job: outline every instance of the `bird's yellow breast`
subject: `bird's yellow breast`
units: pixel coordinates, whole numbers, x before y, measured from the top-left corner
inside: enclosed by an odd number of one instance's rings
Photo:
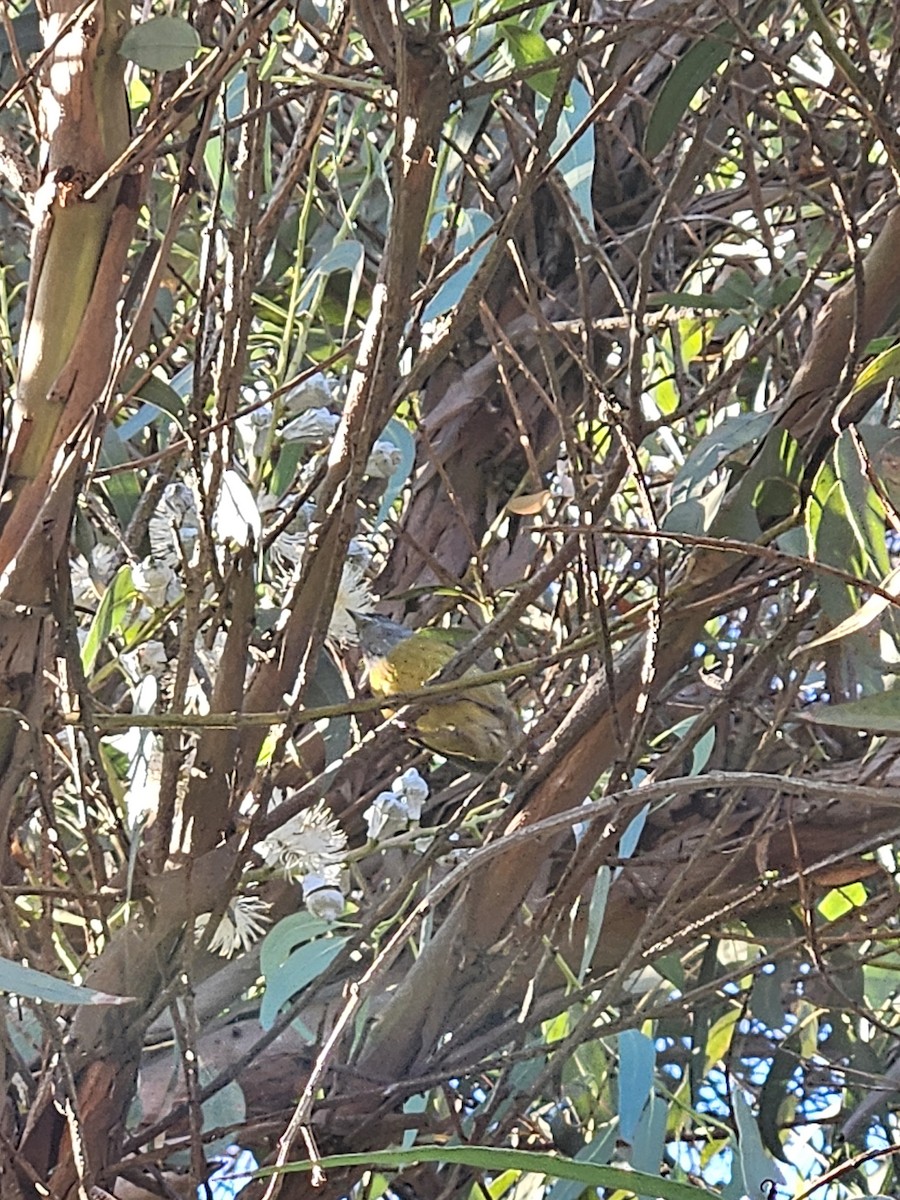
[[[461,687],[457,695],[436,698],[413,720],[417,734],[426,745],[440,754],[493,763],[499,762],[521,737],[521,727],[518,716],[501,685],[495,682],[479,687]],[[368,662],[369,685],[374,695],[385,698],[401,693],[416,692],[458,652],[456,646],[427,635],[414,635],[392,648],[387,656]],[[462,681],[470,681],[483,673],[476,668],[471,668],[462,675]],[[386,707],[385,715],[390,717],[394,711]]]
[[[413,636],[392,648],[388,656],[369,663],[369,682],[374,695],[387,696],[399,693],[415,691],[440,670],[455,654],[455,648],[432,639]]]

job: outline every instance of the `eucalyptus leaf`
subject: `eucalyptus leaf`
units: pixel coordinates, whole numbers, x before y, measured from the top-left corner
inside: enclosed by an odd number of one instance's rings
[[[119,51],[122,57],[134,62],[143,69],[165,72],[179,68],[195,57],[201,46],[200,36],[186,19],[167,15],[158,15],[131,28],[124,37]]]
[[[82,648],[82,666],[86,674],[90,674],[94,667],[100,650],[114,633],[121,631],[125,618],[138,594],[133,582],[130,565],[123,565],[119,570],[104,594],[90,627],[87,637]]]
[[[887,691],[866,696],[860,699],[836,705],[816,704],[801,713],[802,718],[813,723],[875,734],[885,734],[900,733],[900,688],[894,688]]]
[[[608,1148],[610,1156],[615,1150],[615,1129],[610,1132],[599,1135],[584,1154],[572,1159],[550,1153],[477,1146],[419,1146],[406,1150],[383,1150],[321,1157],[314,1162],[306,1160],[260,1170],[256,1175],[265,1177],[277,1171],[310,1171],[317,1167],[326,1170],[330,1168],[379,1166],[401,1168],[427,1162],[468,1165],[491,1173],[507,1170],[540,1175],[581,1185],[575,1190],[552,1189],[546,1200],[574,1200],[586,1187],[603,1188],[631,1195],[648,1195],[664,1200],[720,1200],[716,1193],[703,1187],[624,1168],[599,1165],[588,1156],[588,1151],[594,1150],[593,1158],[598,1158]]]
[[[49,1003],[64,1005],[118,1005],[131,1003],[132,997],[111,994],[71,983],[5,958],[0,958],[0,991]]]
[[[717,26],[709,35],[696,42],[679,58],[666,80],[657,98],[647,125],[644,141],[644,152],[650,159],[661,152],[673,135],[694,97],[732,53],[736,30],[731,22],[726,21]]]
[[[619,1060],[618,1085],[619,1137],[628,1142],[632,1141],[652,1088],[656,1055],[653,1042],[643,1033],[634,1029],[622,1031],[618,1038]]]
[[[265,1030],[271,1027],[281,1009],[326,970],[348,941],[347,937],[326,933],[331,927],[325,922],[304,911],[285,918],[273,927],[263,941],[260,952],[260,966],[265,979],[265,988],[259,1014],[260,1025]]]

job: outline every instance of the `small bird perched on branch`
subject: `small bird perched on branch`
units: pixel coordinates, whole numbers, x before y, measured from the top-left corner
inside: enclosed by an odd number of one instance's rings
[[[494,682],[479,687],[461,688],[457,694],[436,699],[413,718],[417,738],[427,747],[442,755],[493,765],[499,763],[522,736],[520,720],[501,684]],[[413,631],[394,621],[379,615],[354,614],[371,690],[377,698],[417,691],[453,658],[460,648],[450,630],[431,628]],[[473,666],[460,677],[468,681],[484,673]],[[385,715],[390,716],[394,710],[385,708]]]

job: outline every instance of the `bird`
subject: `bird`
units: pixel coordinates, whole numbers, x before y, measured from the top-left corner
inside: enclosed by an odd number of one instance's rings
[[[428,748],[443,756],[492,765],[498,764],[523,736],[519,716],[500,683],[493,682],[474,688],[462,688],[455,694],[434,699],[413,720],[416,738]],[[416,692],[458,653],[458,630],[427,628],[414,631],[382,615],[354,613],[362,653],[367,669],[370,689],[375,697],[386,698],[397,694]],[[483,674],[477,667],[471,667],[460,677],[463,681]],[[384,708],[385,716],[392,716],[395,710]]]

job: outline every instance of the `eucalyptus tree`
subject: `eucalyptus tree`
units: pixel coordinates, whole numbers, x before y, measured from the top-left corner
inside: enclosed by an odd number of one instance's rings
[[[551,2],[210,2],[133,10],[115,0],[5,2],[0,83],[3,490],[0,500],[0,846],[4,1019],[3,1195],[188,1194],[216,1170],[240,1173],[250,1152],[279,1170],[248,1185],[267,1194],[574,1197],[601,1189],[667,1197],[770,1195],[814,1178],[843,1196],[891,1190],[896,990],[895,733],[897,466],[897,18],[890,3]],[[383,705],[367,695],[352,613],[374,611],[460,636],[460,651],[429,689]],[[455,719],[473,667],[517,706],[524,731],[496,769],[437,755],[414,738],[423,709]]]

